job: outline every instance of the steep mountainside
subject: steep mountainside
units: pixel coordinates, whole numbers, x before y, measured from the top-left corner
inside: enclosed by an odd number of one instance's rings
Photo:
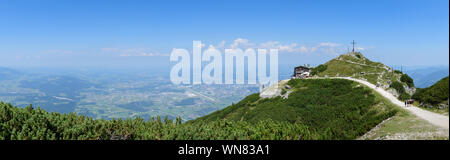
[[[238,103],[230,106],[224,109],[190,122],[193,123],[200,121],[213,121],[219,119],[238,121],[244,121],[256,123],[262,120],[269,119],[282,122],[298,123],[306,125],[314,131],[322,132],[329,131],[333,139],[353,139],[365,133],[382,121],[394,115],[397,111],[390,105],[385,103],[382,98],[375,95],[372,90],[366,88],[352,81],[340,79],[293,79],[286,83],[292,87],[282,94],[291,93],[285,99],[280,96],[272,98],[260,98],[259,94],[254,94],[247,97]]]
[[[401,99],[409,99],[411,95],[415,93],[414,83],[412,79],[408,75],[401,72],[397,70],[394,70],[388,66],[378,62],[371,61],[365,57],[359,52],[351,52],[339,56],[329,61],[324,64],[315,68],[320,68],[315,74],[315,76],[324,77],[350,77],[365,80],[382,88],[387,90],[393,94]]]
[[[427,88],[419,89],[417,91],[413,96],[413,99],[419,101],[420,105],[425,107],[432,108],[430,107],[447,108],[448,110],[449,90],[449,77],[447,76],[431,86]]]

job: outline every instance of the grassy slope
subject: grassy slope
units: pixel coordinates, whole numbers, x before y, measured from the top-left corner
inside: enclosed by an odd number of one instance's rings
[[[298,123],[306,125],[310,128],[321,133],[330,130],[334,139],[353,139],[365,133],[385,119],[395,114],[396,110],[391,106],[383,104],[379,98],[376,98],[371,90],[351,81],[346,80],[316,79],[300,80],[290,80],[288,84],[293,87],[293,91],[286,100],[279,97],[267,99],[259,98],[258,94],[254,94],[247,97],[238,103],[221,110],[200,118],[192,122],[203,120],[210,121],[218,119],[222,119],[238,121],[247,121],[253,123],[266,119],[271,119],[277,121],[286,121],[292,123]]]
[[[444,103],[448,100],[449,96],[449,77],[445,77],[431,86],[430,87],[418,90],[418,92],[413,95],[413,98],[422,103],[429,104],[435,106],[439,105],[440,103]]]
[[[428,88],[418,89],[416,93],[411,97],[417,101],[413,104],[416,106],[422,107],[423,109],[448,116],[449,114],[449,108],[438,108],[439,104],[444,103],[448,103],[449,91],[449,77],[447,76],[434,84]],[[432,106],[434,107],[423,107],[427,105]]]
[[[370,136],[366,135],[364,139],[448,139],[448,131],[445,131],[416,116],[401,108],[391,105],[399,110],[398,114],[375,129],[368,134],[373,134]],[[387,79],[391,79],[392,82],[399,81],[402,85],[406,86],[406,83],[400,81],[401,73],[389,72],[386,69],[373,67],[368,67],[371,66],[378,66],[382,67],[383,63],[373,62],[364,58],[358,58],[348,55],[342,55],[326,63],[328,69],[326,71],[319,73],[319,76],[335,76],[339,73],[339,76],[348,76],[361,79],[365,79],[369,82],[375,84],[378,82],[384,85],[387,85]],[[430,95],[427,99],[435,99],[439,97],[444,101],[446,96],[448,99],[448,78],[437,85],[435,85],[440,87],[430,87],[426,94]],[[446,115],[448,115],[448,108],[441,110],[426,109]],[[368,74],[366,73],[380,73],[383,75],[378,79],[378,75]],[[379,100],[386,101],[386,104],[391,103],[383,98]],[[359,63],[359,64],[349,63],[348,61]],[[370,66],[358,65],[363,63]],[[365,72],[365,75],[360,75],[361,72]],[[379,97],[378,93],[374,93]]]
[[[331,77],[338,76],[344,76],[356,78],[361,79],[365,79],[369,82],[375,84],[378,82],[382,84],[387,85],[387,79],[391,79],[393,81],[399,81],[401,74],[389,72],[384,68],[384,64],[377,62],[373,62],[363,56],[360,52],[354,53],[360,56],[360,58],[352,56],[349,54],[340,55],[340,56],[325,63],[327,66],[327,70],[318,74],[319,77],[327,76]],[[361,72],[365,72],[365,74],[361,76]],[[381,73],[381,77],[379,80],[378,77]],[[355,63],[349,63],[353,61]]]

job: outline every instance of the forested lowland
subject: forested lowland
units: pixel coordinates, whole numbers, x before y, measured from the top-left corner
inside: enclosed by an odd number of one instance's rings
[[[119,70],[106,68],[99,70],[95,68],[83,69],[65,69],[54,71],[51,69],[31,69],[19,70],[7,68],[2,68],[0,63],[0,101],[7,102],[22,108],[26,107],[30,104],[36,105],[49,112],[68,113],[75,112],[80,115],[88,116],[96,119],[129,118],[127,117],[139,116],[147,120],[158,115],[167,115],[171,120],[180,117],[185,121],[190,120],[210,113],[215,110],[224,108],[234,102],[241,100],[247,95],[258,92],[258,86],[253,84],[235,85],[230,84],[226,85],[210,85],[206,84],[189,86],[172,84],[168,73],[160,69],[157,71],[150,70],[128,69]]]
[[[173,121],[167,118],[162,119],[159,117],[146,121],[139,117],[135,118],[106,120],[100,119],[94,119],[73,113],[63,114],[53,112],[49,113],[39,108],[33,108],[31,105],[25,108],[21,108],[0,102],[0,139],[3,140],[300,140],[331,139],[330,132],[318,133],[311,130],[306,126],[298,123],[280,122],[273,121],[269,119],[261,121],[257,123],[251,123],[243,121],[227,121],[223,120],[211,121],[199,121],[196,123],[182,123],[180,117]]]
[[[349,80],[337,79],[292,79],[287,84],[292,88],[282,94],[290,93],[286,99],[279,96],[274,98],[260,98],[258,94],[254,94],[247,97],[241,101],[222,110],[214,112],[209,115],[187,122],[195,124],[198,121],[206,121],[225,120],[239,122],[248,122],[256,124],[265,119],[271,119],[277,122],[288,122],[292,124],[301,124],[305,125],[313,131],[320,133],[328,133],[331,139],[354,139],[368,131],[382,121],[396,114],[397,110],[381,98],[376,96],[373,91]]]

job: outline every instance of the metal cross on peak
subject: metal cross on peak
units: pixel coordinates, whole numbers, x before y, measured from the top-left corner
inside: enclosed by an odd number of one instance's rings
[[[354,40],[350,43],[353,45],[352,53],[354,53],[354,48],[355,44],[356,44]]]

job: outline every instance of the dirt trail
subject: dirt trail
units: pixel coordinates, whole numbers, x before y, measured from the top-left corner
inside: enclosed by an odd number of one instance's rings
[[[420,118],[421,118],[429,122],[434,125],[438,126],[444,129],[449,130],[449,117],[447,116],[432,112],[413,106],[406,107],[403,102],[402,102],[390,93],[380,87],[377,87],[373,84],[369,82],[362,80],[349,77],[326,77],[328,78],[320,77],[312,78],[313,79],[345,79],[357,82],[361,84],[363,84],[372,89],[376,91],[384,97],[391,101],[394,104],[409,111]],[[278,84],[270,86],[270,87],[261,92],[260,96],[263,98],[268,98],[276,96],[280,96],[279,91],[280,90],[276,90],[277,87],[281,87],[279,85],[285,84],[289,79],[285,80],[281,80]]]
[[[425,110],[414,106],[410,107],[405,107],[404,102],[399,101],[397,98],[388,92],[381,88],[377,87],[369,82],[361,80],[348,77],[330,77],[328,78],[341,79],[345,79],[354,81],[365,85],[373,89],[389,100],[394,104],[407,110],[419,117],[435,125],[443,128],[448,130],[449,128],[449,117],[436,113]]]

